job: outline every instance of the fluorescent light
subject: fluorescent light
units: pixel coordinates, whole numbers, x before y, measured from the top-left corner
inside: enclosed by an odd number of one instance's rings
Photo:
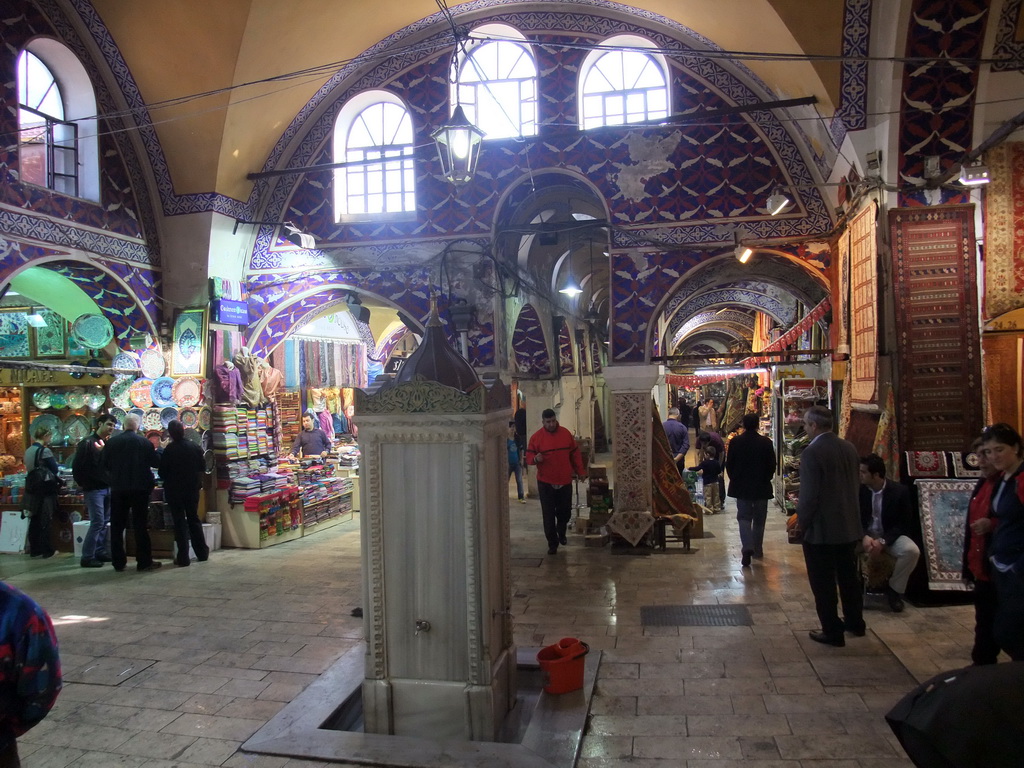
[[[26,315],[26,319],[29,325],[36,328],[46,327],[47,324],[45,318],[40,314],[35,313]]]
[[[750,247],[738,246],[736,249],[735,254],[738,261],[742,264],[746,263],[754,253]]]
[[[692,375],[700,376],[711,375],[735,375],[761,373],[768,373],[769,371],[765,368],[756,367],[754,368],[714,368],[696,369]]]
[[[768,197],[766,202],[767,206],[767,210],[770,215],[775,216],[782,212],[791,202],[789,198],[780,191],[776,190],[772,195]]]

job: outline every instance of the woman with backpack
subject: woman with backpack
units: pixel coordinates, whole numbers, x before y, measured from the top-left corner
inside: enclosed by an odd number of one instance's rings
[[[34,442],[25,453],[26,481],[25,506],[31,516],[28,531],[28,552],[33,557],[49,558],[57,553],[51,543],[51,524],[57,505],[57,493],[60,483],[58,474],[59,470],[55,457],[49,446],[53,435],[49,428],[40,426],[34,432]],[[46,473],[42,472],[32,473],[38,468],[48,470],[53,479],[36,487],[37,477]]]

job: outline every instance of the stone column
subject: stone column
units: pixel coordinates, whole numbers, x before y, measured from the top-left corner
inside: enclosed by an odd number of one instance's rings
[[[626,366],[605,366],[603,376],[612,398],[611,431],[614,479],[614,507],[616,512],[650,512],[652,501],[651,494],[652,472],[651,445],[652,441],[651,426],[652,421],[651,410],[652,390],[661,375],[661,365],[644,365]]]

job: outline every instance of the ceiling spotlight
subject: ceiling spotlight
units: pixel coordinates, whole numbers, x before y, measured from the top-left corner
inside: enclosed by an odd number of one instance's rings
[[[959,176],[959,181],[962,185],[969,186],[975,186],[987,184],[991,181],[988,167],[979,161],[971,165],[963,165]]]
[[[776,189],[767,199],[766,204],[768,213],[772,216],[780,214],[786,207],[790,205],[791,201],[780,189]]]
[[[559,292],[572,298],[580,295],[583,291],[574,277],[570,274],[568,281],[564,287],[558,290]]]
[[[734,248],[734,253],[735,257],[741,264],[745,264],[750,259],[754,252],[751,248],[742,244],[739,229],[733,232]]]

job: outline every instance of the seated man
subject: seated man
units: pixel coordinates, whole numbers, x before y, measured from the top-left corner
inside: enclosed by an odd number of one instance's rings
[[[884,553],[890,554],[896,561],[887,592],[888,599],[892,612],[900,612],[905,608],[903,599],[909,578],[920,557],[920,551],[916,543],[907,535],[912,523],[912,507],[908,490],[900,484],[887,482],[885,464],[877,454],[870,454],[860,459],[860,506],[862,526],[864,532],[863,549],[871,557],[877,557]]]

